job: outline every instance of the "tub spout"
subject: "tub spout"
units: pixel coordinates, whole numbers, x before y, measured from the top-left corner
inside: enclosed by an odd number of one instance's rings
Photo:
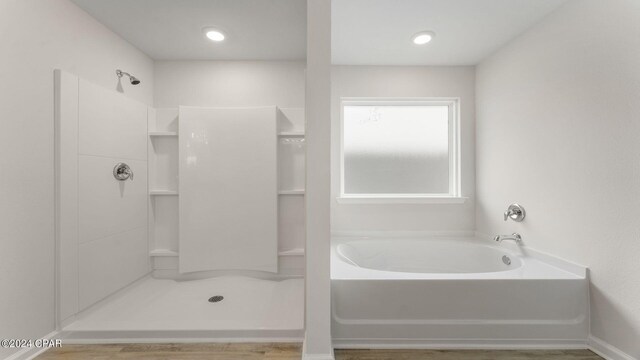
[[[516,244],[520,244],[522,242],[522,238],[520,234],[518,233],[514,233],[511,235],[497,235],[494,237],[494,241],[501,243],[502,241],[507,240],[513,240]]]

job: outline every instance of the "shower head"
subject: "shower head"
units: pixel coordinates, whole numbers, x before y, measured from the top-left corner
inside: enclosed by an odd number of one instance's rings
[[[125,76],[129,77],[130,82],[132,85],[136,85],[140,84],[141,81],[134,76],[126,72],[124,72],[118,69],[117,71],[116,69],[116,73],[118,77],[119,78],[123,78],[121,77],[127,75]]]

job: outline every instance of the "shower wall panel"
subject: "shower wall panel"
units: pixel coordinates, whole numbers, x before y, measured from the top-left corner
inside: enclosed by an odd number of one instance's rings
[[[211,270],[256,270],[276,273],[278,269],[278,184],[276,106],[248,108],[214,108],[180,107],[179,122],[179,268],[180,273]]]
[[[57,90],[56,139],[58,227],[60,296],[59,319],[64,320],[124,287],[149,272],[147,228],[147,105],[128,98],[117,92],[102,88],[70,74],[56,71]],[[119,181],[114,178],[113,167],[120,162],[128,163],[133,172],[133,180]]]
[[[305,117],[304,104],[306,63],[302,61],[156,61],[155,65],[154,88],[154,99],[158,114],[150,113],[149,131],[154,132],[178,132],[178,106],[225,107],[254,107],[274,104],[278,106],[277,119],[279,136],[278,143],[278,177],[279,187],[278,220],[279,242],[278,274],[271,274],[277,278],[304,275],[305,223],[304,219],[305,185]],[[180,274],[178,270],[178,199],[177,182],[178,166],[173,164],[178,157],[177,138],[170,136],[152,136],[149,149],[150,190],[173,191],[173,195],[151,195],[150,220],[150,242],[154,267],[153,277],[175,279],[189,279],[220,275],[228,272],[215,271]],[[251,276],[272,276],[263,273],[257,274],[251,271]]]

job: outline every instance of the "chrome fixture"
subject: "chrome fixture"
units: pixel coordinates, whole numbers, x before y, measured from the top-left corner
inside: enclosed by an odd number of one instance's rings
[[[129,166],[125,163],[117,163],[113,169],[113,175],[117,181],[124,181],[128,179],[133,181],[133,176],[134,176],[133,172]]]
[[[524,219],[526,215],[525,209],[520,205],[516,203],[509,205],[508,209],[504,212],[504,221],[507,221],[509,218],[516,222],[522,222]]]
[[[494,237],[494,239],[495,241],[500,243],[505,240],[511,240],[515,241],[516,244],[520,244],[522,242],[522,238],[520,234],[516,233],[511,234],[513,235],[498,235]]]
[[[503,255],[502,258],[503,263],[508,266],[511,265],[511,260],[507,255]]]
[[[121,77],[125,76],[129,77],[130,82],[132,85],[136,85],[140,84],[141,81],[134,76],[126,72],[124,72],[118,69],[117,71],[116,69],[116,73],[118,77],[119,78],[123,78]]]

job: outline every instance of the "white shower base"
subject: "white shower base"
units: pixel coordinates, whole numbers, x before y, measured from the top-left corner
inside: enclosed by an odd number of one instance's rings
[[[304,289],[303,278],[274,281],[234,276],[224,276],[202,280],[180,281],[147,278],[80,315],[77,320],[63,328],[63,336],[66,343],[163,342],[170,341],[301,341],[303,334]],[[224,300],[212,304],[207,300],[214,295],[224,295]]]

